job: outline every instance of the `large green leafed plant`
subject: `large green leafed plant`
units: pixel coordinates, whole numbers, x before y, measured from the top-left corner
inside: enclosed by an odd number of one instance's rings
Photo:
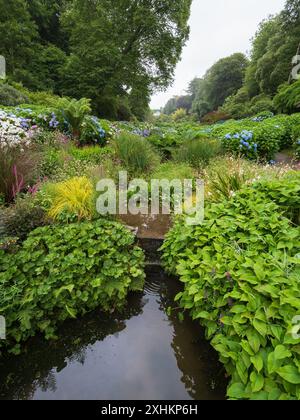
[[[57,325],[67,319],[77,317],[97,308],[111,312],[122,307],[130,290],[142,290],[144,281],[143,263],[144,259],[142,250],[136,246],[134,236],[119,223],[100,220],[94,223],[89,222],[61,227],[44,227],[33,231],[17,253],[10,254],[0,249],[0,314],[6,318],[7,340],[0,342],[0,350],[8,350],[18,353],[21,348],[21,343],[38,333],[43,333],[47,339],[54,337]]]
[[[198,319],[206,329],[207,337],[220,356],[231,379],[228,391],[228,397],[234,399],[261,399],[265,400],[286,399],[300,399],[300,338],[297,334],[296,320],[300,313],[300,228],[288,218],[291,206],[298,207],[300,198],[299,189],[299,175],[295,174],[282,180],[280,189],[279,184],[259,183],[254,188],[246,188],[229,201],[211,205],[206,211],[206,219],[202,225],[190,227],[179,221],[169,234],[163,246],[163,262],[168,271],[178,275],[184,284],[184,291],[177,296],[181,308],[188,310],[194,319]]]

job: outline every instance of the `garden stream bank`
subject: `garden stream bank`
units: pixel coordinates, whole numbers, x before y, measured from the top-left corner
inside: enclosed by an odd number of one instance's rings
[[[0,362],[0,399],[51,400],[77,399],[82,400],[154,399],[159,400],[167,399],[176,400],[186,399],[211,400],[225,399],[227,383],[224,369],[218,361],[217,354],[205,339],[203,329],[188,317],[183,322],[179,321],[174,297],[181,290],[181,285],[176,279],[166,276],[159,264],[158,249],[168,228],[168,220],[164,219],[155,224],[156,228],[152,231],[147,220],[141,220],[137,234],[139,242],[145,249],[147,260],[147,278],[143,293],[132,293],[129,297],[127,305],[122,313],[105,315],[98,310],[80,319],[67,321],[58,329],[58,340],[47,342],[38,336],[29,341],[25,347],[26,352],[19,356],[7,357]]]

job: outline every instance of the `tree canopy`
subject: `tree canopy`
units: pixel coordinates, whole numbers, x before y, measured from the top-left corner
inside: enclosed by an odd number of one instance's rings
[[[180,57],[182,49],[189,36],[188,22],[192,0],[12,0],[0,0],[0,27],[1,35],[0,54],[6,57],[9,77],[15,81],[21,82],[27,87],[38,90],[51,90],[55,93],[68,95],[77,98],[86,96],[92,99],[94,108],[100,115],[113,118],[125,117],[131,114],[141,118],[147,109],[151,93],[158,89],[163,89],[169,85],[173,78],[175,66]]]
[[[252,47],[249,60],[241,52],[221,59],[210,68],[202,78],[195,78],[191,83],[193,93],[188,89],[191,107],[187,110],[194,113],[200,118],[212,111],[217,111],[221,106],[221,111],[238,118],[266,110],[272,111],[278,100],[273,104],[272,100],[278,91],[292,96],[287,99],[293,103],[294,99],[292,92],[297,86],[292,86],[289,90],[285,84],[295,82],[290,75],[293,67],[292,60],[295,55],[300,55],[300,0],[287,0],[283,10],[277,16],[271,16],[261,23],[252,41]],[[179,101],[178,96],[174,103],[174,98],[166,105],[165,112],[170,113],[179,108]]]

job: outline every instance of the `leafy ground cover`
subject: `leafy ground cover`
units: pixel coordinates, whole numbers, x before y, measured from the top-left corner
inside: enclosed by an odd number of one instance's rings
[[[280,180],[272,181],[258,181],[251,186],[244,187],[233,197],[208,205],[205,221],[201,226],[187,227],[182,219],[178,221],[168,235],[162,248],[164,265],[168,271],[179,276],[184,285],[184,290],[176,297],[180,306],[206,327],[206,334],[212,345],[218,352],[231,379],[228,391],[228,397],[234,399],[300,399],[300,364],[299,349],[300,339],[292,335],[293,321],[300,311],[300,231],[299,224],[300,202],[300,173],[289,173]]]
[[[17,249],[11,252],[3,246],[0,250],[0,313],[5,314],[8,334],[6,341],[1,341],[0,351],[6,349],[15,353],[20,353],[22,343],[37,333],[43,333],[47,339],[55,338],[55,330],[58,324],[69,318],[74,318],[96,308],[111,312],[123,308],[128,292],[132,290],[142,290],[144,282],[143,251],[135,245],[135,237],[119,223],[100,220],[93,223],[89,222],[58,226],[48,226],[35,229]]]

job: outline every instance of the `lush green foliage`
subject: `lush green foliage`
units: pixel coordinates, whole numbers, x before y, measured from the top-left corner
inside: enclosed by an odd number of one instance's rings
[[[175,160],[178,162],[182,162],[188,164],[197,169],[198,169],[208,164],[210,160],[216,156],[221,153],[222,149],[220,141],[216,140],[208,140],[199,138],[199,139],[189,140],[185,141],[179,149],[175,153]]]
[[[114,145],[117,157],[121,160],[122,163],[132,176],[148,173],[159,163],[159,157],[153,149],[152,145],[144,138],[134,134],[130,134],[123,132],[115,139]]]
[[[107,147],[108,148],[101,148],[98,146],[86,146],[88,147],[78,148],[74,146],[70,148],[69,152],[75,159],[93,164],[97,164],[98,165],[102,163],[107,158],[111,157],[113,154],[113,150]]]
[[[23,104],[28,102],[28,98],[13,87],[7,84],[1,84],[0,82],[0,105],[9,106],[15,106],[21,104]]]
[[[281,84],[287,82],[292,68],[292,58],[296,55],[299,44],[300,32],[300,12],[299,14],[300,5],[299,0],[287,0],[283,10],[278,16],[272,16],[268,19],[262,22],[256,35],[253,40],[251,59],[251,63],[247,71],[245,86],[251,97],[255,96],[261,93],[273,96]]]
[[[38,227],[44,226],[47,222],[47,217],[45,211],[40,207],[36,203],[32,196],[28,196],[24,198],[18,198],[14,206],[0,208],[0,237],[4,238],[7,237],[11,237],[16,238],[22,241],[26,239],[30,232]]]
[[[178,108],[171,116],[174,122],[177,122],[185,119],[187,115],[187,114],[186,110],[182,108]]]
[[[274,103],[276,107],[279,112],[286,113],[299,112],[300,108],[300,79],[298,81],[290,85],[286,85],[282,86],[277,94],[274,99]]]
[[[21,348],[21,343],[38,333],[43,333],[47,339],[55,337],[55,330],[58,324],[69,318],[74,318],[94,309],[100,308],[105,311],[113,311],[121,308],[129,291],[142,289],[144,280],[143,267],[143,252],[134,245],[134,237],[127,229],[118,223],[100,220],[94,223],[83,223],[60,227],[48,227],[40,228],[32,232],[19,251],[15,254],[9,254],[0,249],[0,314],[6,316],[7,328],[7,340],[0,343],[1,350],[9,350],[18,353]]]
[[[271,200],[277,204],[286,217],[290,219],[294,224],[300,225],[300,184],[299,182],[300,176],[299,172],[292,172],[287,174],[281,179],[270,179],[267,181],[254,185],[254,190],[260,192],[264,194],[268,200]]]
[[[263,111],[276,111],[290,113],[299,111],[299,82],[289,85],[295,75],[295,71],[299,73],[298,59],[300,52],[300,46],[299,42],[300,36],[300,0],[286,0],[285,5],[282,12],[263,21],[253,39],[250,60],[240,53],[233,54],[232,56],[223,58],[213,65],[202,78],[196,78],[191,81],[187,90],[188,95],[176,96],[170,99],[163,110],[167,114],[171,114],[179,108],[183,108],[189,113],[193,113],[200,119],[212,111],[217,111],[220,106],[220,110],[234,118],[242,118],[254,115]],[[274,102],[273,98],[279,90]],[[291,73],[294,66],[293,76]]]
[[[151,134],[148,139],[154,146],[162,156],[167,159],[171,158],[172,153],[177,146],[181,143],[181,139],[177,130],[173,127],[174,128],[160,129],[156,129],[152,130]]]
[[[242,87],[236,94],[231,96],[227,98],[221,108],[222,111],[232,116],[233,118],[238,119],[247,117],[258,114],[262,112],[275,112],[275,107],[273,101],[269,96],[262,94],[254,97],[250,99],[250,96],[245,87]]]
[[[104,127],[103,123],[97,117],[93,116],[86,116],[83,120],[80,129],[80,146],[89,145],[94,145],[96,144],[100,146],[105,146],[109,132]]]
[[[53,177],[58,171],[59,169],[63,167],[63,158],[61,153],[60,150],[50,147],[46,147],[43,151],[42,158],[38,167],[39,171],[39,173],[42,179],[49,178]]]
[[[290,117],[286,116],[277,116],[269,119],[267,114],[260,114],[252,119],[248,119],[237,121],[230,121],[220,126],[212,127],[211,134],[216,136],[221,139],[225,148],[228,152],[242,155],[252,159],[262,158],[268,160],[272,160],[276,152],[291,146],[292,142],[292,129],[299,122],[300,114],[296,114]]]
[[[184,285],[184,291],[176,297],[181,307],[189,311],[194,319],[199,319],[206,328],[207,337],[218,352],[231,378],[228,394],[231,399],[300,399],[300,368],[299,349],[300,339],[294,339],[291,335],[293,317],[299,315],[300,305],[300,228],[292,225],[290,220],[284,217],[280,206],[292,203],[299,208],[300,201],[299,186],[299,173],[291,178],[282,179],[281,185],[258,183],[254,190],[250,188],[243,190],[229,201],[211,205],[206,211],[206,220],[202,225],[194,227],[187,226],[182,222],[177,223],[169,234],[163,247],[163,262],[168,270],[179,276]]]
[[[185,180],[189,179],[193,179],[195,175],[192,167],[186,164],[182,163],[167,162],[162,164],[151,174],[151,178],[154,179],[163,180],[161,179],[166,179],[171,181],[175,179]]]
[[[191,81],[188,90],[189,95],[174,97],[169,100],[164,109],[165,114],[170,114],[174,113],[175,118],[184,117],[183,111],[194,112],[200,118],[222,105],[227,97],[236,93],[242,85],[248,61],[246,57],[239,52],[228,57],[221,59],[210,68],[202,79],[196,78]]]
[[[300,124],[296,126],[295,126],[293,130],[293,144],[295,153],[295,157],[298,159],[300,159]]]
[[[114,119],[129,119],[132,115],[143,118],[147,112],[152,88],[168,86],[172,79],[175,67],[189,34],[188,22],[191,0],[167,0],[163,3],[159,0],[133,2],[129,0],[118,2],[111,0],[99,0],[87,2],[83,0],[48,0],[46,6],[44,0],[22,0],[10,1],[0,0],[0,31],[3,35],[1,39],[0,54],[6,57],[8,75],[10,79],[23,83],[28,89],[52,92],[76,98],[89,97],[93,100],[93,109],[97,114]]]
[[[64,118],[67,122],[71,128],[73,137],[79,139],[80,137],[83,123],[86,116],[91,113],[91,109],[90,100],[82,97],[79,101],[74,99],[70,100],[66,98],[62,98],[59,102],[58,107]]]

